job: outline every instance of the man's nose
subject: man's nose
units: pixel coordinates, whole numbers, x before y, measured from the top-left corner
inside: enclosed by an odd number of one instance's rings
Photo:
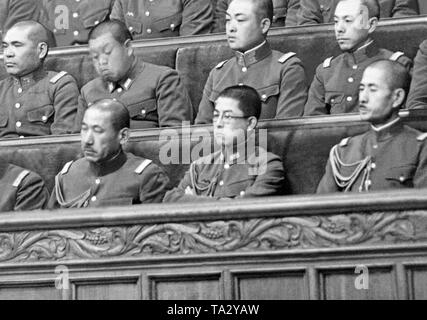
[[[7,57],[13,57],[14,55],[13,49],[12,51],[10,48],[5,48],[4,51],[4,55]]]
[[[81,138],[84,145],[92,145],[94,141],[93,136],[90,132],[85,132],[87,133],[82,133]]]

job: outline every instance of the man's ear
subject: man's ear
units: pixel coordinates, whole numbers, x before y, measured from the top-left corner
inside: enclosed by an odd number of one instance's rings
[[[255,130],[256,127],[258,122],[257,118],[253,116],[252,116],[248,118],[248,124],[247,131],[249,132]]]
[[[129,138],[130,132],[129,128],[124,128],[120,130],[119,133],[120,144],[123,146],[124,145],[128,142]]]
[[[134,51],[134,49],[132,43],[130,39],[129,39],[125,41],[124,45],[127,50],[127,53],[129,57],[133,55]]]
[[[372,34],[376,29],[378,25],[379,21],[377,17],[371,17],[373,18],[369,18],[368,23],[368,34]]]
[[[402,88],[397,88],[399,89],[395,89],[393,93],[393,103],[392,107],[395,109],[400,109],[403,105],[405,101],[406,95],[405,90]]]
[[[47,56],[49,48],[48,44],[45,42],[40,42],[37,47],[39,55],[39,59],[42,60]]]
[[[271,22],[270,19],[266,18],[264,18],[262,19],[260,25],[261,23],[262,32],[264,35],[268,35],[267,34],[271,26]]]

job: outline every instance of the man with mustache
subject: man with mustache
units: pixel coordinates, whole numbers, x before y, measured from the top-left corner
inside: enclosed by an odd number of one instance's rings
[[[20,211],[24,211],[40,209],[44,209],[47,205],[49,198],[49,194],[44,182],[39,175],[35,173],[12,164],[7,163],[4,159],[0,159],[0,212]]]
[[[67,163],[62,170],[56,177],[54,190],[49,202],[49,208],[75,208],[126,205],[161,202],[167,187],[169,180],[165,173],[150,160],[138,157],[123,151],[123,146],[127,143],[129,136],[130,117],[127,108],[120,102],[110,99],[105,99],[95,103],[85,112],[81,129],[81,146],[84,158]]]
[[[12,138],[32,136],[68,134],[73,132],[74,123],[77,110],[77,104],[79,92],[77,84],[74,78],[65,72],[58,73],[44,70],[44,63],[49,50],[49,33],[40,23],[33,21],[24,21],[16,24],[8,30],[2,41],[4,66],[10,76],[0,82],[0,138]]]
[[[89,51],[96,69],[100,76],[83,86],[79,100],[79,109],[75,125],[79,129],[84,112],[91,104],[98,100],[108,98],[116,99],[121,102],[127,107],[131,117],[130,129],[139,129],[174,126],[181,126],[183,121],[188,123],[193,120],[192,105],[186,89],[177,72],[169,67],[155,65],[143,61],[134,55],[134,50],[131,43],[132,37],[124,23],[115,19],[98,24],[89,35]]]
[[[394,53],[385,49],[380,49],[372,38],[379,20],[379,5],[378,0],[342,0],[338,3],[335,13],[335,33],[338,44],[343,53],[336,57],[327,58],[317,69],[309,91],[309,95],[304,112],[304,116],[311,116],[329,114],[339,114],[357,112],[358,100],[358,88],[363,72],[368,65],[377,60],[388,59],[400,62],[409,69],[412,65],[412,61],[401,52]]]
[[[334,14],[337,3],[341,0],[300,0],[300,7],[297,14],[298,25],[305,25],[327,23],[334,22]],[[380,10],[380,18],[395,18],[419,15],[420,12],[417,0],[379,0]]]
[[[317,193],[340,192],[361,192],[402,188],[422,188],[427,187],[427,134],[403,125],[399,116],[399,109],[404,106],[407,93],[409,88],[410,76],[406,69],[399,63],[388,60],[380,60],[367,67],[363,75],[359,89],[359,111],[361,119],[367,121],[371,124],[370,130],[363,134],[343,140],[331,150],[325,173],[317,189]]]
[[[260,146],[255,140],[255,132],[262,106],[260,98],[256,90],[247,86],[232,86],[221,92],[216,101],[213,116],[213,124],[215,141],[220,149],[193,162],[178,187],[166,194],[163,202],[224,200],[277,195],[281,194],[284,181],[284,171],[282,161],[278,156],[266,151],[266,146]]]
[[[267,34],[270,28],[273,16],[273,5],[272,0],[233,0],[229,5],[226,15],[226,32],[229,46],[234,52],[234,57],[229,60],[221,62],[211,71],[206,83],[196,119],[196,124],[203,124],[212,123],[214,104],[220,92],[226,88],[235,85],[247,85],[257,89],[262,101],[262,107],[260,119],[279,119],[302,116],[304,107],[307,97],[307,86],[304,68],[302,63],[295,53],[291,52],[285,54],[271,49],[267,39]]]

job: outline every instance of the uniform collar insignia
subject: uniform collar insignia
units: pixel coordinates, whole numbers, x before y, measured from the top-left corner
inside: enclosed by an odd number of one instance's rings
[[[381,126],[377,127],[371,125],[371,129],[375,136],[377,141],[385,141],[399,133],[403,126],[400,118],[397,118]]]
[[[264,41],[263,43],[256,47],[247,51],[244,53],[235,50],[235,54],[237,61],[238,64],[243,67],[247,67],[256,63],[264,59],[271,54],[272,51],[270,46],[268,42]]]
[[[15,85],[18,85],[24,89],[26,89],[30,87],[39,81],[44,78],[46,72],[45,72],[43,68],[40,68],[29,74],[19,78],[14,78],[14,81]]]
[[[378,54],[379,50],[379,49],[376,43],[372,40],[367,43],[355,51],[351,53],[348,53],[349,57],[350,57],[355,61],[352,61],[352,63],[357,64],[359,64],[365,60],[374,56]]]

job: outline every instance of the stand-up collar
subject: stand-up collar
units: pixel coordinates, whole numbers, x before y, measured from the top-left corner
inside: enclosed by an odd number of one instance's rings
[[[125,77],[116,83],[111,82],[107,82],[108,89],[110,93],[112,93],[116,90],[120,89],[121,92],[123,90],[127,91],[129,90],[137,77],[141,72],[144,66],[143,62],[142,62],[136,57],[135,57],[131,67]]]
[[[46,72],[43,67],[42,65],[41,67],[29,74],[22,77],[13,77],[14,84],[20,86],[24,91],[29,88],[33,86],[34,84],[38,82],[46,76]]]
[[[402,122],[400,118],[397,118],[381,126],[380,127],[371,125],[371,131],[372,133],[375,137],[377,141],[384,141],[389,139],[395,136],[401,132],[403,128],[403,126]]]
[[[100,177],[107,175],[114,172],[118,170],[124,165],[127,160],[127,157],[125,153],[121,150],[116,156],[109,160],[101,163],[90,163],[90,168],[95,176]]]
[[[379,53],[379,48],[376,43],[372,40],[367,43],[355,51],[353,52],[347,52],[346,54],[348,58],[351,62],[355,64],[359,64],[366,60],[366,59],[371,58],[375,56]]]
[[[235,51],[235,55],[237,60],[237,63],[242,67],[248,67],[264,59],[272,53],[271,47],[267,41],[264,41],[263,43],[256,47],[247,51],[244,53],[237,51]]]

